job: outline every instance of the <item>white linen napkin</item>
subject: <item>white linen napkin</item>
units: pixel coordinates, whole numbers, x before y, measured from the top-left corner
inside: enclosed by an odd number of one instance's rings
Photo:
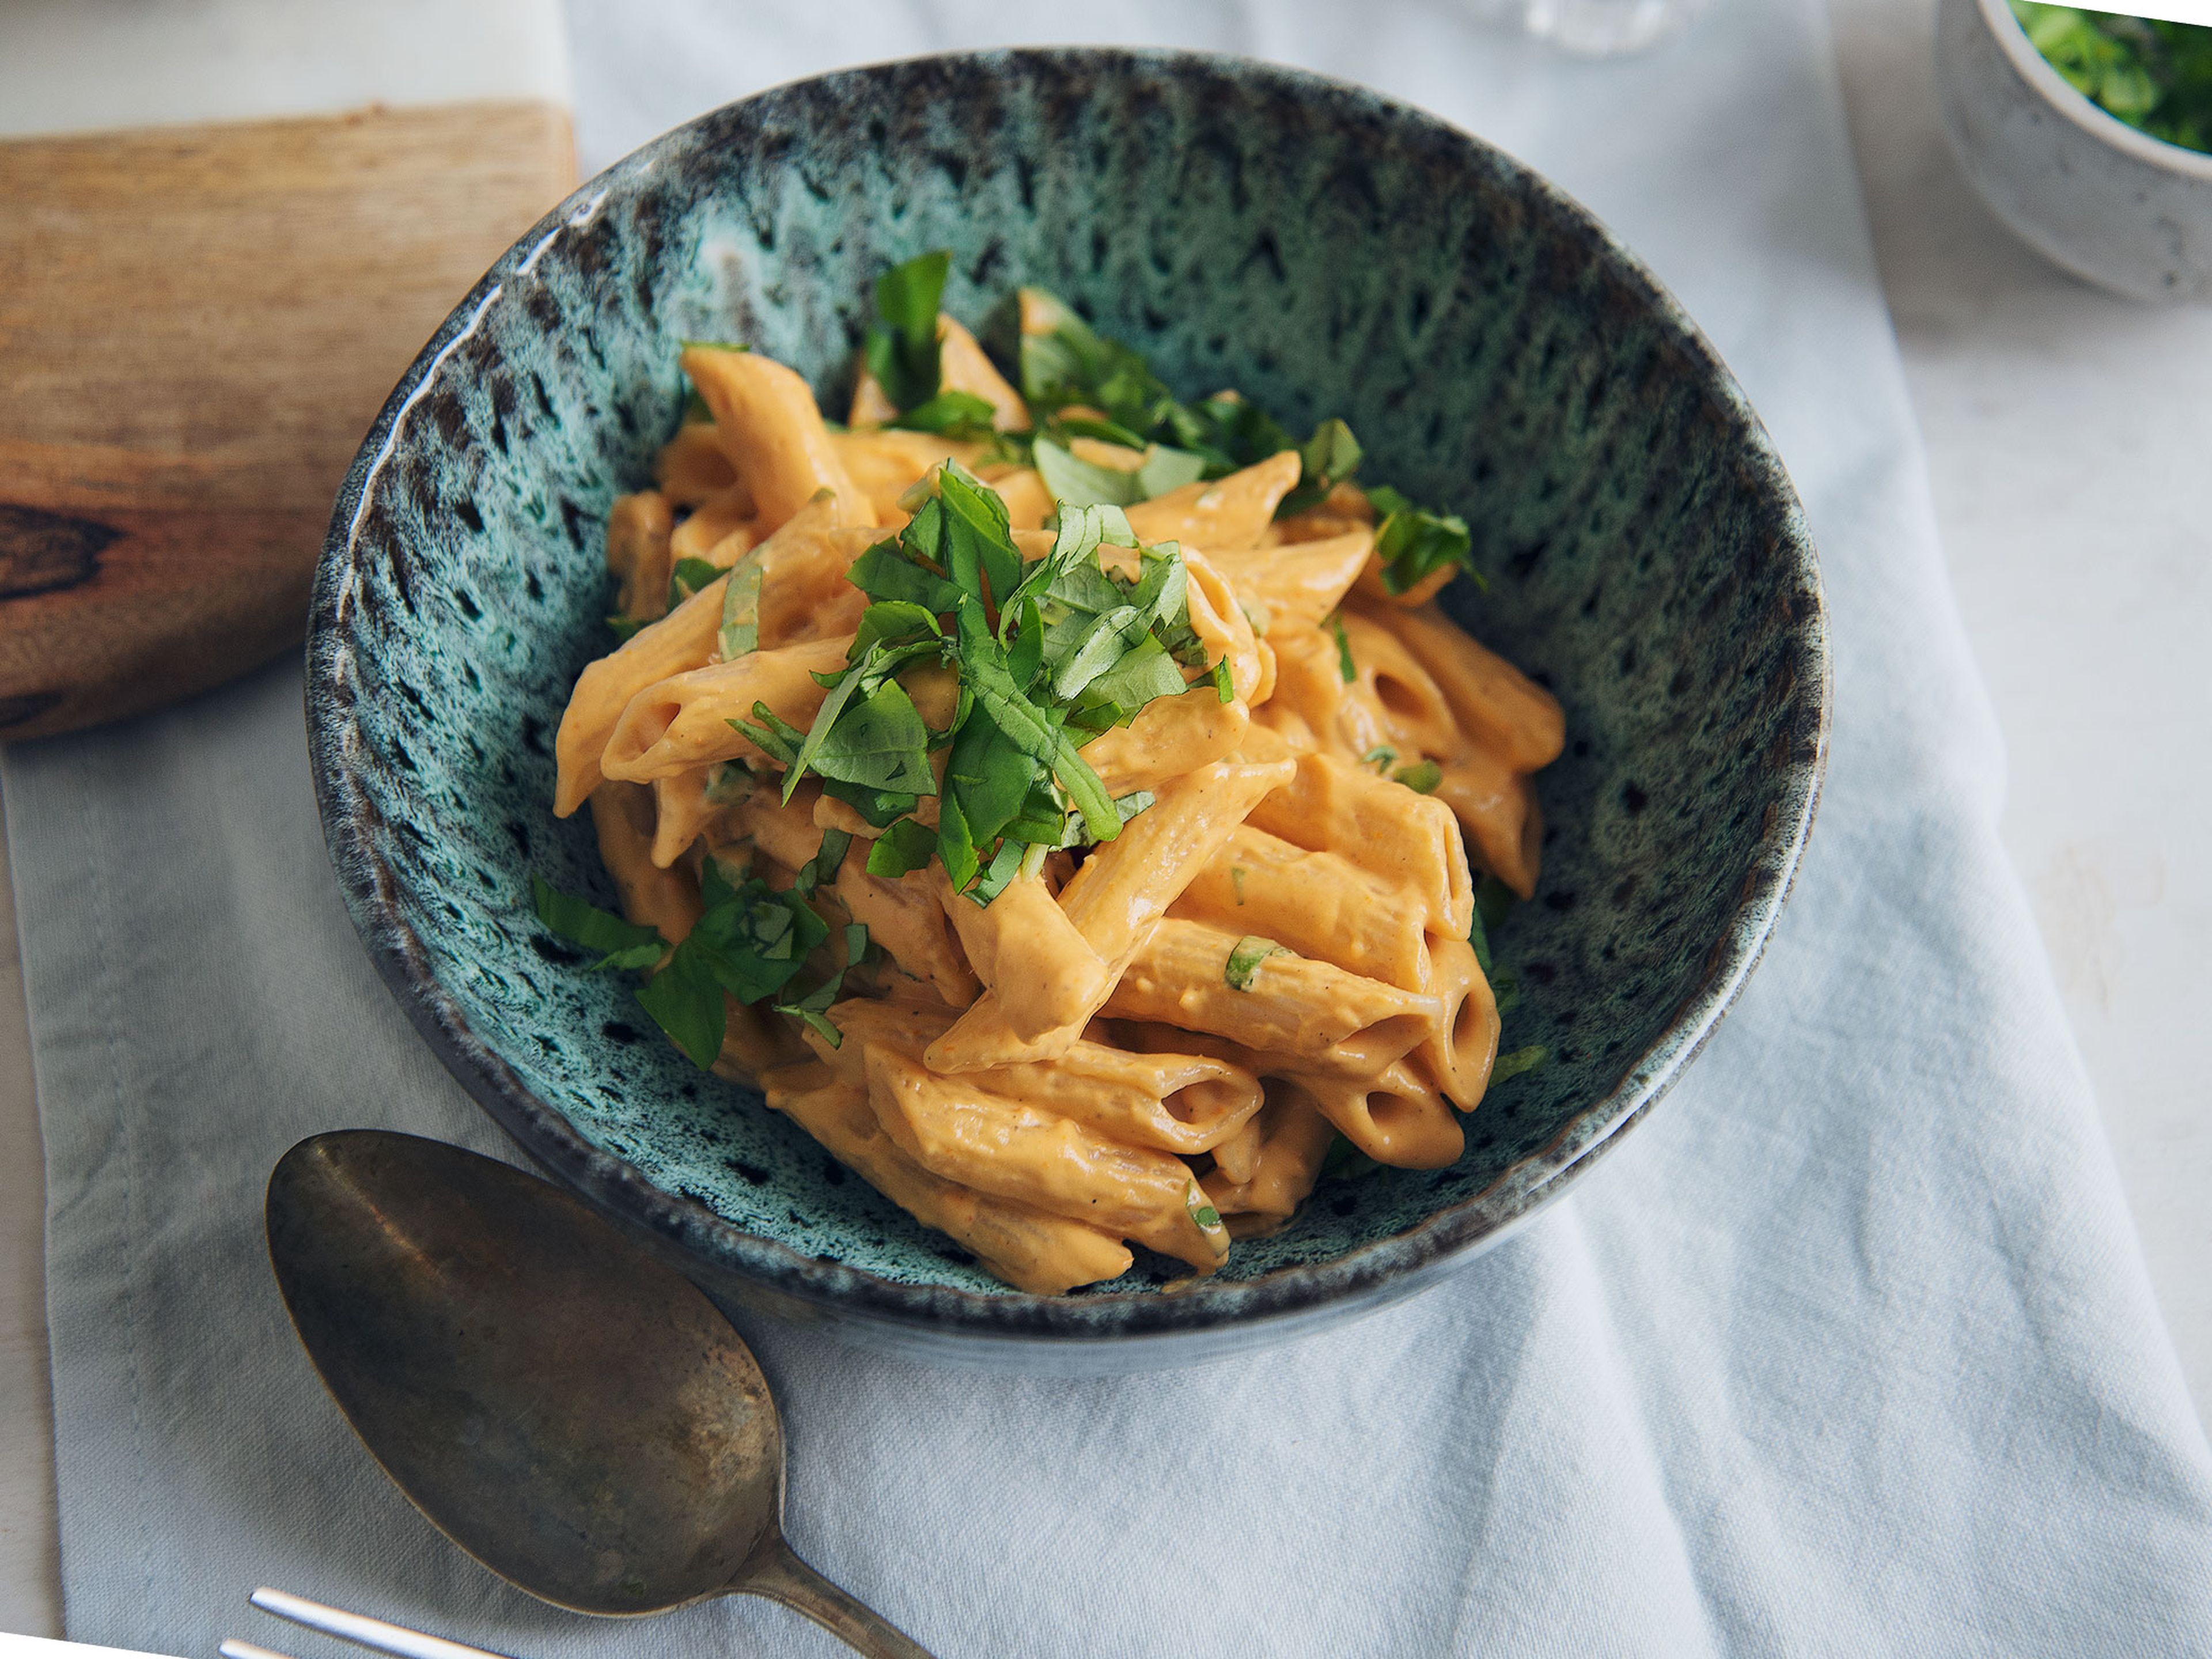
[[[942,1655],[2212,1654],[2212,1458],[2184,1392],[2040,952],[1994,830],[2002,767],[1936,550],[1917,447],[1867,240],[1817,0],[1725,0],[1674,47],[1623,64],[1572,64],[1419,0],[1330,7],[1127,0],[1081,18],[1085,35],[1257,52],[1372,82],[1505,144],[1583,198],[1642,252],[1717,342],[1776,434],[1822,545],[1838,659],[1833,757],[1820,825],[1764,966],[1686,1080],[1564,1204],[1438,1290],[1353,1326],[1215,1367],[1119,1381],[1039,1382],[936,1370],[758,1319],[745,1323],[787,1414],[796,1547]],[[303,757],[297,672],[285,666],[165,715],[8,752],[3,774],[49,1163],[49,1273],[68,1628],[78,1639],[204,1654],[227,1632],[258,1637],[245,1593],[268,1582],[519,1655],[831,1654],[836,1644],[780,1607],[743,1601],[625,1626],[560,1615],[501,1587],[418,1519],[358,1449],[293,1341],[264,1265],[258,1217],[266,1170],[301,1135],[343,1125],[392,1125],[514,1155],[414,1037],[356,945],[325,863]],[[699,109],[831,64],[1035,35],[1042,9],[909,0],[800,8],[591,0],[571,11],[587,168]]]

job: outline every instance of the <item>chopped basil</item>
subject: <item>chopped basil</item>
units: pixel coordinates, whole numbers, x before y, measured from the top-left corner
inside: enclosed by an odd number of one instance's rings
[[[1300,447],[1301,474],[1300,483],[1285,496],[1278,509],[1278,517],[1304,511],[1319,505],[1337,484],[1352,477],[1357,471],[1364,453],[1358,441],[1343,420],[1333,418],[1321,422],[1306,444]]]
[[[626,642],[647,624],[644,621],[614,613],[605,617],[605,623],[615,634],[619,641]]]
[[[1328,620],[1328,625],[1334,635],[1337,648],[1340,674],[1343,683],[1350,684],[1358,679],[1358,670],[1352,654],[1347,634],[1340,614],[1333,614]]]
[[[955,390],[940,390],[921,404],[902,411],[886,424],[893,428],[921,431],[957,439],[984,439],[993,435],[995,410],[988,401],[974,393]]]
[[[883,834],[872,843],[866,862],[867,873],[893,880],[925,866],[936,847],[936,834],[909,817],[902,817],[885,827]]]
[[[724,597],[723,615],[718,637],[720,653],[726,662],[750,653],[757,649],[759,617],[765,562],[750,551],[732,568]]]
[[[595,970],[609,968],[634,969],[652,966],[667,948],[656,928],[635,924],[554,888],[533,871],[530,880],[538,918],[551,931],[589,950],[603,953],[591,967]]]
[[[1536,1069],[1549,1060],[1549,1051],[1542,1046],[1533,1045],[1498,1055],[1490,1074],[1490,1080],[1493,1085]]]
[[[1203,1231],[1211,1231],[1219,1229],[1223,1224],[1218,1209],[1206,1199],[1201,1188],[1194,1182],[1187,1190],[1186,1207],[1195,1224]]]
[[[1247,991],[1252,988],[1261,964],[1270,956],[1284,951],[1285,948],[1273,940],[1259,936],[1246,936],[1238,940],[1227,958],[1224,974],[1224,981],[1232,990]]]
[[[1152,700],[1190,690],[1175,652],[1202,651],[1188,625],[1188,574],[1177,548],[1139,549],[1120,508],[1109,504],[1067,505],[1049,554],[1026,565],[1015,546],[1002,500],[956,463],[945,463],[908,496],[908,525],[855,561],[848,575],[869,598],[842,672],[817,676],[828,693],[804,735],[757,705],[755,720],[732,723],[783,767],[786,799],[810,774],[884,832],[869,854],[872,872],[902,875],[937,855],[956,888],[984,903],[1051,848],[1110,840],[1151,796],[1112,799],[1078,750],[1097,732],[1133,718]],[[952,668],[960,689],[956,713],[942,732],[927,726],[896,674],[920,661]],[[1109,544],[1138,551],[1137,575],[1107,570],[1098,554]],[[922,796],[939,797],[934,835],[906,817]],[[929,754],[948,746],[940,784]]]
[[[723,568],[701,558],[686,558],[677,562],[672,571],[667,603],[671,610],[723,576]]]
[[[1051,438],[1040,436],[1032,446],[1033,463],[1054,500],[1076,506],[1103,504],[1125,507],[1161,495],[1204,477],[1205,463],[1201,456],[1167,447],[1151,447],[1139,467],[1125,471],[1085,460]]]
[[[1361,757],[1362,763],[1376,767],[1378,772],[1387,773],[1397,757],[1398,751],[1391,745],[1379,744]]]
[[[1382,516],[1377,526],[1375,549],[1385,587],[1394,594],[1406,592],[1440,568],[1455,566],[1474,577],[1480,586],[1487,585],[1473,568],[1470,532],[1463,519],[1415,508],[1401,494],[1386,486],[1378,486],[1367,491],[1370,502]]]
[[[782,720],[763,702],[757,701],[753,708],[754,723],[730,717],[725,722],[753,743],[773,759],[788,768],[794,763],[805,735]]]
[[[793,882],[793,890],[803,896],[811,895],[825,881],[833,882],[854,838],[848,831],[833,828],[824,830],[816,855],[797,872]]]
[[[937,250],[891,268],[878,279],[875,289],[878,321],[867,331],[864,348],[866,363],[895,409],[903,412],[925,407],[939,391],[939,349],[937,330],[943,290],[951,262],[950,250]]]
[[[1440,763],[1432,758],[1425,758],[1419,762],[1399,768],[1390,775],[1394,781],[1422,794],[1431,794],[1441,781],[1442,769]]]
[[[839,997],[847,972],[861,963],[869,950],[869,932],[864,924],[852,922],[844,928],[845,958],[842,965],[818,987],[800,1000],[774,1004],[775,1011],[799,1019],[819,1035],[834,1048],[842,1048],[842,1033],[827,1017],[827,1012]]]
[[[1245,903],[1244,889],[1247,874],[1246,867],[1240,866],[1231,866],[1231,878],[1236,904],[1240,907]]]

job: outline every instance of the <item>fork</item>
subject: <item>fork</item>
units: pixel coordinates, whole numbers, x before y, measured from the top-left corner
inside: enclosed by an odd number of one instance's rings
[[[248,1600],[254,1607],[295,1624],[401,1659],[507,1659],[503,1656],[263,1586],[254,1590]],[[251,1642],[228,1638],[218,1647],[223,1659],[289,1659],[289,1656]]]

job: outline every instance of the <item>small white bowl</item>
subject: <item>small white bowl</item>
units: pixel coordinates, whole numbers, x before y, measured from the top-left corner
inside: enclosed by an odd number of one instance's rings
[[[2064,269],[2118,294],[2148,302],[2212,300],[2212,156],[2154,139],[2106,112],[2070,85],[2036,50],[2003,0],[1941,0],[1937,19],[1936,73],[1947,133],[1964,171],[1994,210],[2027,242]]]

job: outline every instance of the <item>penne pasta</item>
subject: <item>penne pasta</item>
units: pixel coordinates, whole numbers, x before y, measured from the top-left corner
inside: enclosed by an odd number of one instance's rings
[[[581,806],[602,781],[600,758],[624,709],[638,693],[654,684],[707,663],[714,648],[722,616],[723,587],[719,582],[695,594],[663,619],[641,629],[615,652],[590,664],[579,678],[556,736],[556,816],[567,817]]]
[[[1039,877],[1018,877],[987,906],[955,893],[939,865],[931,871],[939,903],[957,933],[963,949],[977,977],[994,991],[995,1004],[1010,1032],[1024,1042],[1063,1027],[1082,1024],[1106,994],[1107,969]],[[1002,959],[1016,971],[1001,974]]]
[[[1501,756],[1516,772],[1534,771],[1557,760],[1565,745],[1564,717],[1557,700],[1503,659],[1492,653],[1431,607],[1381,613],[1378,619],[1431,677],[1463,732]]]
[[[1233,960],[1243,943],[1238,935],[1198,922],[1167,919],[1158,924],[1134,953],[1103,1010],[1109,1017],[1155,1022],[1222,1036],[1299,1072],[1372,1073],[1406,1055],[1443,1024],[1443,1007],[1438,997],[1404,990],[1279,948],[1265,956],[1240,982]]]
[[[819,489],[829,489],[837,496],[844,523],[866,526],[873,522],[872,508],[842,468],[810,389],[795,372],[756,352],[695,345],[682,352],[681,364],[714,414],[714,428],[734,473],[750,492],[762,524],[771,529],[782,525]]]
[[[972,1003],[981,990],[977,977],[963,953],[937,896],[936,884],[924,871],[890,879],[867,873],[863,855],[848,854],[839,868],[833,890],[852,919],[868,927],[870,939],[884,950],[906,977],[928,985],[944,1005],[961,1009]]]
[[[1463,828],[1471,854],[1483,868],[1525,900],[1533,896],[1540,870],[1543,820],[1531,778],[1514,772],[1498,757],[1486,750],[1474,747],[1443,767],[1434,795],[1455,813]]]
[[[685,421],[675,435],[656,455],[653,471],[658,489],[672,505],[693,508],[708,499],[731,489],[738,482],[712,421]]]
[[[644,782],[718,761],[741,760],[766,765],[770,757],[728,724],[731,719],[755,720],[755,704],[765,702],[781,720],[802,729],[813,720],[825,691],[812,676],[843,667],[848,639],[805,642],[763,651],[671,677],[637,693],[623,711],[599,759],[599,769],[607,777]]]
[[[939,303],[950,263],[940,252],[886,276],[849,426],[831,430],[797,373],[738,347],[689,346],[680,357],[698,398],[653,464],[653,487],[616,498],[605,542],[626,641],[579,675],[555,740],[556,814],[589,807],[623,916],[665,940],[641,1006],[700,1066],[746,1079],[838,1161],[1014,1288],[1053,1295],[1128,1273],[1136,1245],[1210,1274],[1231,1245],[1287,1225],[1338,1147],[1406,1170],[1451,1164],[1497,1062],[1499,1010],[1474,944],[1475,871],[1531,894],[1544,828],[1531,775],[1561,753],[1565,722],[1550,694],[1454,628],[1426,599],[1466,560],[1467,532],[1447,516],[1352,482],[1360,447],[1340,422],[1219,477],[1203,477],[1282,441],[1279,423],[1231,392],[1185,405],[1051,295],[1020,291],[1021,387]],[[649,936],[539,895],[541,921],[618,963],[654,956]],[[1382,584],[1378,537],[1406,574],[1439,564],[1402,596]],[[1105,504],[1196,473],[1197,479],[1122,507]]]
[[[951,439],[931,434],[865,427],[856,416],[850,431],[830,434],[830,443],[855,487],[867,497],[878,525],[904,523],[907,514],[899,500],[933,470],[950,459],[971,465],[985,447],[979,442]]]
[[[735,485],[705,499],[672,531],[669,550],[672,564],[688,559],[705,560],[726,569],[762,538],[762,529],[751,497],[743,487]]]
[[[1139,540],[1148,544],[1173,541],[1211,553],[1239,551],[1256,546],[1282,499],[1298,482],[1302,465],[1297,452],[1285,450],[1260,463],[1218,479],[1188,484],[1127,508],[1128,525]]]
[[[672,945],[681,941],[696,923],[702,909],[696,885],[654,864],[651,854],[653,832],[652,793],[634,785],[601,782],[589,798],[603,863],[616,883],[623,914],[630,921],[654,927]]]
[[[1457,939],[1433,938],[1431,942],[1431,989],[1443,1004],[1443,1019],[1407,1061],[1424,1081],[1462,1111],[1473,1111],[1482,1097],[1497,1053],[1500,1026],[1495,997],[1470,944]]]
[[[1426,756],[1449,756],[1457,751],[1463,740],[1452,711],[1439,687],[1395,635],[1359,611],[1350,611],[1340,619],[1355,670],[1355,678],[1346,689],[1346,702],[1356,704],[1372,726],[1343,732],[1346,744],[1361,756],[1387,745],[1400,761],[1411,762]]]
[[[1454,1163],[1464,1149],[1464,1133],[1450,1106],[1436,1093],[1413,1066],[1401,1060],[1367,1075],[1301,1074],[1294,1080],[1307,1091],[1323,1116],[1358,1150],[1377,1162],[1399,1168],[1431,1169]]]
[[[868,1094],[879,1121],[897,1147],[927,1170],[986,1194],[1012,1199],[1136,1242],[1211,1273],[1226,1255],[1229,1240],[1217,1217],[1211,1228],[1196,1219],[1198,1187],[1187,1165],[1170,1154],[1127,1146],[1018,1099],[987,1092],[969,1080],[950,1081],[885,1043],[869,1042],[865,1052]]]
[[[1169,782],[1233,755],[1243,742],[1252,717],[1243,701],[1222,703],[1210,684],[1201,682],[1196,689],[1180,696],[1158,699],[1147,705],[1130,725],[1105,732],[1084,746],[1081,753],[1110,794],[1117,797],[1140,790],[1157,792]]]
[[[665,615],[672,556],[671,543],[675,523],[670,501],[658,491],[649,490],[618,497],[611,509],[606,534],[606,561],[610,569],[621,581],[617,608],[625,617],[649,621]]]
[[[1116,973],[1182,890],[1265,793],[1292,773],[1287,761],[1251,765],[1224,762],[1200,768],[1170,784],[1156,802],[1093,854],[1057,900],[1075,929],[1106,968],[1098,1003],[1084,1009],[1080,1018],[1026,1039],[1013,1031],[996,990],[981,996],[928,1052],[927,1063],[934,1070],[954,1073],[1056,1056],[1066,1052],[1103,1001]],[[1022,970],[1001,950],[1001,976]]]
[[[1425,908],[1425,926],[1431,931],[1464,939],[1474,927],[1473,888],[1458,822],[1443,803],[1340,759],[1319,753],[1299,757],[1293,781],[1264,799],[1249,816],[1253,825],[1309,850],[1332,850],[1414,896]]]
[[[1204,922],[1234,935],[1263,935],[1298,953],[1406,990],[1424,991],[1428,985],[1429,952],[1421,906],[1403,902],[1404,890],[1332,851],[1310,851],[1247,823],[1234,830],[1219,853],[1201,868],[1168,913],[1172,917]]]
[[[1259,1149],[1249,1176],[1239,1182],[1218,1169],[1204,1178],[1203,1189],[1237,1237],[1262,1237],[1280,1228],[1310,1194],[1337,1132],[1308,1091],[1292,1082],[1270,1084],[1268,1103],[1259,1121]]]
[[[1320,629],[1339,608],[1367,562],[1374,543],[1372,529],[1361,526],[1331,538],[1251,550],[1209,552],[1207,556],[1229,582],[1263,635],[1272,641],[1283,635]]]
[[[1095,1227],[981,1194],[927,1172],[901,1152],[882,1128],[869,1104],[867,1087],[837,1077],[814,1065],[803,1065],[765,1075],[763,1094],[770,1107],[787,1114],[842,1163],[918,1219],[951,1236],[976,1255],[994,1274],[1019,1289],[1048,1295],[1118,1277],[1133,1265],[1130,1252],[1117,1241]]]

